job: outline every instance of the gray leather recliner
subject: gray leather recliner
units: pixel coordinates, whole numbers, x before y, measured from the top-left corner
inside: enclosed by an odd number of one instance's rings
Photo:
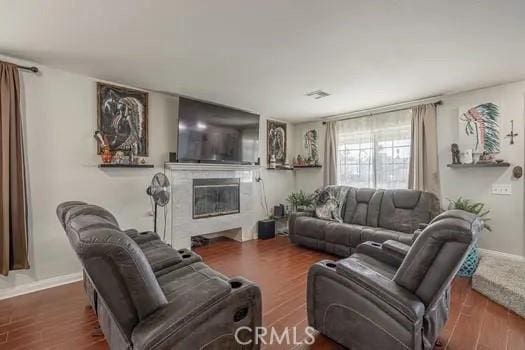
[[[246,345],[241,346],[233,336],[239,327],[247,327],[252,330],[261,325],[261,290],[253,283],[240,277],[229,278],[213,270],[203,263],[199,256],[187,250],[177,251],[161,241],[155,233],[149,232],[140,233],[135,230],[121,230],[114,216],[103,208],[81,202],[66,202],[58,206],[57,215],[65,230],[71,244],[80,259],[84,269],[86,290],[102,330],[111,349],[221,349],[225,348],[258,349],[254,332],[240,332],[239,336]]]
[[[473,214],[457,210],[450,210],[439,215],[420,233],[412,246],[391,240],[382,243],[368,242],[359,245],[354,254],[337,262],[326,260],[312,266],[308,275],[307,297],[308,323],[328,337],[345,346],[354,349],[432,349],[437,338],[447,320],[449,309],[450,284],[465,257],[476,240],[483,227],[482,221]]]

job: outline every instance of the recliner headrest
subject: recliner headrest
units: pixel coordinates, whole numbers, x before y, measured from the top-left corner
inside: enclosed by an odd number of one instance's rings
[[[403,189],[393,190],[393,203],[396,208],[405,209],[412,209],[416,207],[420,199],[422,192],[415,190]]]
[[[66,201],[68,202],[64,202],[57,206],[56,213],[62,226],[65,227],[65,218],[67,213],[72,209],[78,206],[84,205],[88,204],[87,203],[79,201]]]
[[[115,217],[108,211],[100,206],[94,205],[84,204],[86,205],[79,205],[71,209],[66,213],[64,223],[67,227],[68,222],[74,218],[80,215],[84,215],[97,216],[107,220],[119,229],[120,227]]]
[[[372,197],[376,191],[375,189],[361,188],[363,189],[357,189],[356,194],[356,201],[359,203],[369,203]]]
[[[118,226],[117,226],[111,221],[105,218],[95,215],[79,215],[73,218],[68,221],[67,225],[72,228],[79,232],[83,232],[84,230],[91,229],[99,228],[103,229],[107,228],[108,229],[120,230]]]

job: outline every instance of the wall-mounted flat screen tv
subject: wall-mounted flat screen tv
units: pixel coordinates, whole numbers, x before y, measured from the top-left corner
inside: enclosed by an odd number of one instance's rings
[[[199,162],[222,163],[254,164],[258,162],[259,138],[259,115],[219,105],[181,97],[179,100],[178,145],[177,157],[179,162]]]

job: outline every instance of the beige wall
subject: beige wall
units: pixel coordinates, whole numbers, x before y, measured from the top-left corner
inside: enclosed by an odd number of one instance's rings
[[[55,215],[55,209],[58,203],[68,200],[79,200],[102,205],[114,213],[124,228],[151,229],[150,202],[144,190],[155,173],[164,170],[163,164],[168,158],[168,152],[177,150],[178,97],[152,92],[149,96],[149,162],[155,165],[155,169],[100,169],[93,132],[97,128],[96,95],[96,79],[39,65],[41,73],[37,74],[22,72],[22,114],[24,126],[28,174],[29,234],[29,248],[31,269],[23,271],[13,271],[6,277],[0,276],[0,297],[10,294],[12,289],[43,282],[49,279],[80,273],[80,266]],[[263,168],[260,173],[265,180],[269,207],[284,201],[290,189],[294,188],[295,181],[293,171],[272,172],[266,170],[266,119],[261,117],[260,151]],[[0,55],[1,60],[27,65],[33,64]],[[293,142],[293,128],[289,127],[289,142]],[[266,216],[260,206],[260,218]],[[164,229],[160,219],[160,230]]]
[[[474,200],[484,202],[491,211],[490,215],[493,232],[484,232],[479,244],[483,248],[518,255],[525,256],[524,197],[523,178],[517,180],[512,178],[512,167],[517,165],[524,166],[524,144],[525,132],[524,127],[525,81],[516,83],[509,84],[445,96],[442,104],[438,110],[438,146],[442,196],[442,207],[446,208],[448,204],[447,198],[454,199],[460,196]],[[499,104],[501,109],[501,119],[502,151],[498,158],[503,158],[513,165],[509,168],[492,168],[452,169],[445,166],[451,161],[450,150],[450,144],[458,142],[458,119],[459,108],[486,102],[493,102]],[[311,168],[311,170],[297,170],[296,175],[296,188],[311,192],[316,188],[322,185],[322,171]],[[319,128],[320,132],[321,157],[323,153],[324,127],[319,122],[294,124],[296,138],[294,154],[303,153],[302,138],[305,131],[313,127]],[[512,195],[494,195],[490,193],[492,184],[512,184]],[[514,129],[519,135],[515,140],[515,144],[511,146],[508,138],[503,137],[510,132],[510,120],[514,120]]]
[[[443,98],[443,103],[438,110],[438,146],[443,208],[448,204],[447,198],[454,199],[460,196],[478,201],[484,202],[491,211],[490,216],[492,220],[493,232],[484,232],[480,241],[480,247],[507,253],[525,256],[524,213],[524,195],[523,178],[518,180],[512,178],[512,167],[517,165],[524,166],[524,112],[525,82],[509,84],[447,96]],[[446,164],[451,162],[450,149],[450,144],[458,141],[458,114],[461,107],[472,106],[485,102],[493,102],[499,104],[501,109],[501,152],[498,157],[510,162],[512,166],[508,168],[478,168],[456,169],[447,168]],[[492,184],[512,184],[512,195],[494,195],[490,193]],[[510,120],[514,120],[514,129],[519,135],[515,140],[515,144],[510,146],[510,140],[503,137],[510,132]]]
[[[163,163],[168,157],[168,151],[176,149],[176,134],[178,98],[150,92],[149,127],[151,163],[155,164],[155,169],[124,169],[102,170],[97,167],[99,159],[95,152],[95,142],[92,135],[96,127],[96,79],[41,66],[41,74],[22,73],[22,104],[28,171],[30,246],[30,270],[10,273],[8,277],[0,277],[0,293],[11,288],[56,277],[80,272],[80,267],[55,216],[55,206],[62,201],[75,199],[102,204],[115,213],[123,227],[151,228],[150,205],[144,190],[154,172],[163,171]],[[515,180],[511,179],[511,169],[477,169],[451,170],[444,165],[450,161],[449,145],[457,140],[457,116],[459,107],[489,101],[499,103],[502,109],[502,134],[509,133],[510,119],[514,119],[516,132],[520,134],[512,147],[505,138],[501,156],[515,165],[523,165],[524,113],[525,82],[507,85],[447,96],[438,113],[440,167],[443,198],[454,198],[460,195],[487,203],[492,212],[494,232],[484,234],[481,240],[481,247],[513,254],[525,255],[524,223],[524,196],[523,179]],[[306,169],[294,171],[266,171],[266,118],[262,117],[260,135],[261,175],[265,181],[269,209],[285,200],[291,190],[302,189],[310,192],[322,184],[322,169]],[[324,128],[319,121],[294,125],[288,124],[288,159],[303,153],[303,138],[306,131],[313,127],[319,130],[320,154],[322,163]],[[492,183],[512,183],[513,194],[509,196],[496,196],[489,193]],[[0,56],[4,60],[31,64]],[[265,215],[261,207],[261,219]]]
[[[155,169],[99,169],[100,158],[96,153],[96,143],[92,134],[97,127],[96,96],[96,80],[86,77],[39,65],[41,73],[37,74],[21,72],[22,88],[22,113],[25,135],[29,215],[29,247],[31,270],[10,272],[8,277],[0,277],[0,291],[30,283],[80,272],[80,266],[55,215],[55,209],[58,203],[69,200],[80,200],[104,205],[116,215],[123,227],[135,227],[139,229],[151,229],[150,203],[145,191],[146,185],[155,172],[161,171],[169,150],[176,148],[176,133],[169,132],[176,129],[178,105],[178,98],[150,92],[149,125],[150,162],[155,165]],[[0,58],[9,61],[16,61],[5,57]]]

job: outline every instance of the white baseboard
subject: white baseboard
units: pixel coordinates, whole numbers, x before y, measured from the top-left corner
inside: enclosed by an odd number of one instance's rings
[[[518,255],[511,254],[497,251],[479,248],[480,253],[496,257],[506,258],[509,259],[521,261],[525,261],[525,257]]]
[[[0,290],[0,300],[14,297],[58,286],[75,282],[82,280],[82,272],[72,274],[54,277],[47,279],[28,283],[18,286],[11,288]]]

